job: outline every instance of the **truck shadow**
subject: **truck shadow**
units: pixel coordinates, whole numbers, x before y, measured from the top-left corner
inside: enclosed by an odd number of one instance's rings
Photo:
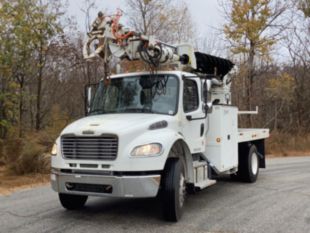
[[[130,219],[135,221],[140,220],[144,222],[146,218],[148,222],[154,222],[163,221],[162,214],[162,204],[160,198],[128,199],[96,197],[90,197],[83,209],[75,211],[72,217],[76,219],[82,218],[85,220],[91,220],[98,219],[98,221],[105,219],[111,219],[119,221],[126,221],[130,215]],[[195,194],[188,195],[187,202],[185,206],[184,213],[182,220],[186,219],[186,216],[194,214],[203,210],[205,211],[213,201],[219,201],[226,198],[230,194],[226,189],[231,189],[233,190],[238,189],[238,185],[245,185],[241,182],[232,180],[229,176],[225,177],[221,177],[216,184],[204,190],[200,191]]]
[[[121,218],[127,218],[129,213],[131,217],[144,218],[148,218],[161,219],[161,203],[158,198],[130,199],[106,198],[90,198],[86,204],[85,208],[80,211],[87,215],[96,215],[107,214],[110,216],[116,215]]]

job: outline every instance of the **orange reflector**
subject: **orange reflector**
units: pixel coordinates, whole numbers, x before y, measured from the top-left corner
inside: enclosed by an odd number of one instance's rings
[[[157,177],[153,177],[153,179],[159,186],[161,179],[161,177],[159,176]]]

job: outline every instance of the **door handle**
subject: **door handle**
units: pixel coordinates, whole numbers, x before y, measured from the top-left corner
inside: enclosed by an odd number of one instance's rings
[[[202,137],[204,132],[204,123],[202,123],[200,129],[200,137]]]

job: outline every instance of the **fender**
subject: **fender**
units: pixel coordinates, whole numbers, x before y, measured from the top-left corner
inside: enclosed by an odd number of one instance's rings
[[[170,150],[174,147],[179,147],[182,151],[181,155],[180,153],[181,158],[185,164],[185,171],[186,179],[188,183],[194,183],[194,177],[193,160],[192,155],[188,146],[183,137],[180,135],[181,137],[177,139],[171,147]],[[169,158],[168,156],[167,160]]]
[[[193,160],[188,146],[183,136],[172,129],[167,128],[165,129],[159,129],[157,133],[161,135],[155,139],[154,134],[157,131],[149,131],[132,140],[125,150],[127,152],[132,150],[136,146],[140,144],[145,144],[157,142],[162,144],[164,149],[163,153],[160,157],[160,170],[164,170],[167,159],[171,156],[170,151],[174,146],[178,146],[180,149],[180,154],[184,157],[182,158],[185,164],[186,180],[191,183],[195,182],[194,181]],[[156,159],[156,161],[149,157],[149,161],[152,162],[157,163],[159,158]]]

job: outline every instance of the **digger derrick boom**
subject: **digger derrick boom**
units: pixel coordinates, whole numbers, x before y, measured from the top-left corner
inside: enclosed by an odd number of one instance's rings
[[[83,47],[83,57],[87,60],[91,60],[97,57],[103,59],[105,65],[107,65],[113,56],[122,59],[127,59],[131,61],[136,60],[140,60],[149,65],[151,69],[156,69],[162,65],[177,65],[178,69],[190,71],[202,75],[212,75],[217,77],[222,80],[223,78],[234,66],[232,62],[226,59],[199,52],[195,52],[193,46],[186,44],[172,45],[159,41],[155,37],[146,35],[130,30],[119,23],[122,13],[119,9],[116,14],[111,16],[106,16],[100,11],[95,21],[93,22],[91,31],[87,33],[88,38]]]
[[[121,11],[118,11],[116,15],[112,16],[105,16],[100,11],[97,18],[92,25],[92,29],[88,34],[88,39],[83,48],[83,55],[86,60],[90,60],[98,56],[108,63],[112,56],[122,59],[135,60],[141,60],[146,63],[155,68],[161,65],[174,64],[189,66],[193,69],[196,69],[196,62],[194,50],[190,44],[184,44],[173,46],[169,45],[158,40],[151,36],[147,36],[124,28],[119,22],[122,15]],[[96,40],[97,42],[92,50],[91,46]]]

